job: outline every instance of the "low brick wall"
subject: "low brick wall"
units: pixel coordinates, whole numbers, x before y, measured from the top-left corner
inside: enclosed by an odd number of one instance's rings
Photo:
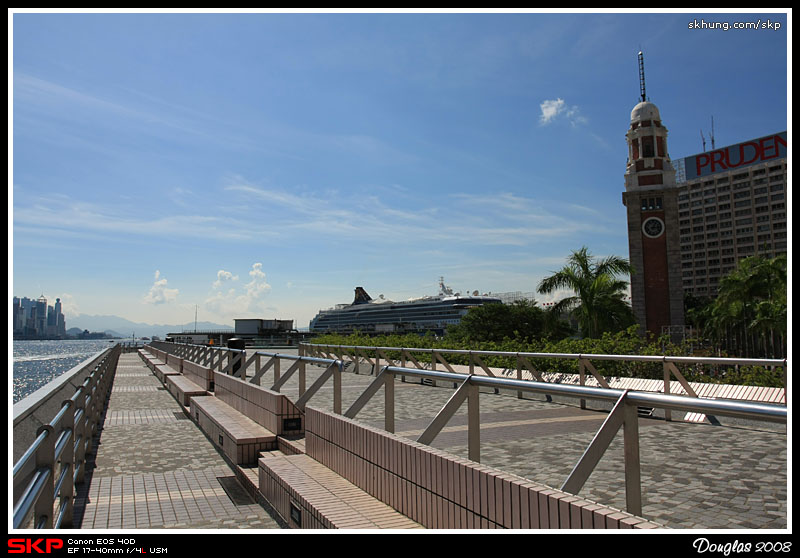
[[[164,362],[169,366],[178,372],[183,374],[183,365],[184,359],[175,355],[167,353],[164,356]]]
[[[268,389],[219,372],[214,372],[214,393],[217,398],[275,434],[281,436],[294,436],[301,435],[304,431],[304,415],[286,396]]]
[[[190,413],[200,428],[208,437],[233,463],[240,465],[251,466],[257,462],[260,452],[274,450],[277,446],[277,436],[261,425],[243,415],[214,396],[198,396],[189,399]]]
[[[183,375],[202,388],[208,391],[214,391],[214,372],[211,368],[183,359]]]
[[[208,395],[208,391],[198,385],[185,376],[178,374],[166,375],[164,384],[167,389],[183,407],[189,407],[191,397],[204,396]]]
[[[616,509],[601,505],[447,453],[318,409],[306,408],[306,450],[308,455],[371,495],[427,528],[460,529],[487,528],[540,529],[648,529],[660,526]]]

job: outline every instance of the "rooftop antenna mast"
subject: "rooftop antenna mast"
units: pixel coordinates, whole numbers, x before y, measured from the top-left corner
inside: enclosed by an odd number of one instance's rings
[[[702,132],[702,130],[700,130],[700,132],[703,148],[703,152],[707,151],[706,150],[706,143],[705,138]]]
[[[711,121],[711,137],[712,151],[715,150],[715,146],[714,125],[714,119],[712,114]]]
[[[638,55],[639,71],[640,93],[642,102],[646,102],[646,95],[645,80],[644,67],[643,52],[639,51]]]

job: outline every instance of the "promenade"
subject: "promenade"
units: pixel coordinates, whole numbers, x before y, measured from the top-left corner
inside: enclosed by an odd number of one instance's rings
[[[251,499],[236,479],[232,470],[205,436],[185,414],[179,404],[145,365],[137,353],[123,353],[120,358],[108,408],[101,433],[88,487],[76,496],[76,524],[82,529],[111,529],[116,530],[139,529],[275,529],[279,526],[262,507]]]
[[[135,352],[122,354],[87,491],[78,495],[75,507],[81,529],[274,529],[280,526],[248,493],[231,468]],[[787,529],[787,426],[763,423],[710,425],[641,418],[639,422],[644,518],[672,529]],[[556,488],[564,482],[607,415],[601,410],[582,410],[575,404],[549,403],[542,397],[481,393],[481,463]],[[396,434],[415,439],[454,392],[451,388],[396,382]],[[618,435],[579,495],[583,498],[620,509],[626,509],[621,435]],[[467,457],[466,414],[462,410],[431,444],[457,456]],[[344,409],[361,394],[374,377],[346,372],[342,380]],[[355,420],[380,428],[383,424],[382,400],[378,396],[359,413]],[[325,410],[333,409],[332,387],[323,387],[309,405]],[[298,383],[290,381],[281,391],[296,400]],[[239,475],[257,485],[255,470],[241,470]],[[320,369],[308,366],[309,383]]]

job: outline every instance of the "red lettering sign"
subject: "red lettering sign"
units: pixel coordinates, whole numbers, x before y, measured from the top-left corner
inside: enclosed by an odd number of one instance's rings
[[[781,157],[786,150],[787,141],[783,133],[755,140],[746,142],[687,158],[687,162],[693,158],[695,175],[686,177],[689,179],[726,170],[734,169],[760,162]],[[687,171],[691,168],[687,163]]]
[[[63,548],[63,541],[60,539],[43,538],[35,539],[8,539],[8,554],[19,553],[50,553],[55,549]]]

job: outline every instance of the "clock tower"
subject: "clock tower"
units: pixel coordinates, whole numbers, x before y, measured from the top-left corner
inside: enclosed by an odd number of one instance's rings
[[[660,336],[668,326],[684,326],[683,291],[681,280],[680,239],[678,225],[678,192],[674,170],[667,150],[667,131],[662,122],[658,108],[647,99],[645,92],[643,57],[640,51],[639,64],[641,100],[633,109],[627,134],[628,155],[623,202],[627,209],[630,262],[634,270],[631,280],[633,314],[644,331]]]

